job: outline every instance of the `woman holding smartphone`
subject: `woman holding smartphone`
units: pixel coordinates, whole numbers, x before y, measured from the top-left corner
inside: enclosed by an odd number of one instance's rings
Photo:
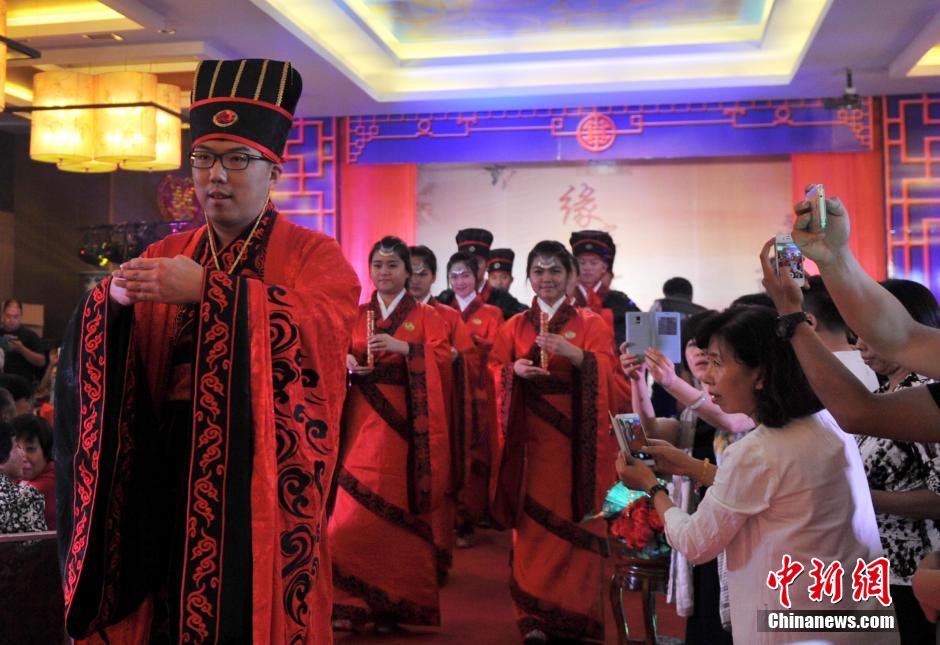
[[[376,288],[370,301],[360,306],[347,361],[351,384],[344,407],[335,503],[329,522],[328,547],[332,557],[334,593],[334,626],[339,629],[358,628],[371,621],[379,632],[389,632],[398,625],[440,625],[435,543],[431,515],[441,506],[449,477],[448,431],[440,372],[451,367],[451,354],[444,323],[432,307],[417,302],[406,290],[412,269],[408,247],[397,237],[386,237],[375,244],[370,253],[370,275]],[[369,318],[374,322],[374,330],[369,330]]]
[[[500,457],[494,464],[495,480],[492,510],[495,520],[515,531],[510,586],[517,622],[526,643],[540,643],[552,638],[603,640],[602,556],[606,554],[605,526],[602,520],[583,521],[585,516],[598,511],[612,479],[609,463],[616,451],[607,422],[614,362],[612,329],[598,316],[569,305],[564,288],[573,269],[571,256],[560,242],[542,241],[533,248],[527,258],[527,274],[535,295],[530,309],[511,318],[500,329],[489,359],[496,387]]]
[[[725,413],[749,415],[759,427],[725,450],[724,460],[707,494],[692,515],[676,508],[650,468],[623,454],[617,461],[617,470],[626,487],[647,491],[664,522],[669,543],[693,563],[708,561],[724,549],[727,559],[732,629],[735,642],[761,644],[813,639],[812,633],[762,631],[761,611],[819,610],[820,604],[809,597],[809,581],[789,585],[789,606],[782,602],[782,591],[767,582],[791,560],[810,570],[814,557],[825,564],[838,563],[844,569],[844,586],[851,589],[851,573],[860,559],[867,564],[883,555],[863,465],[855,441],[841,430],[813,393],[790,345],[782,340],[774,311],[761,307],[734,307],[712,317],[699,331],[696,344],[707,349],[708,365],[703,379],[713,400]],[[860,633],[838,632],[825,635],[829,643],[896,643],[897,633]],[[827,597],[826,610],[886,610],[875,597],[854,601],[851,593],[844,594],[839,602]]]
[[[704,311],[690,317],[683,326],[683,372],[690,374],[691,384],[678,376],[673,363],[660,352],[651,348],[643,358],[629,353],[627,345],[623,346],[620,360],[624,373],[631,382],[633,410],[638,413],[645,432],[651,441],[661,440],[677,447],[692,458],[714,464],[720,463],[725,448],[754,427],[754,422],[744,414],[725,414],[708,396],[702,383],[707,365],[706,352],[696,344],[695,334],[717,311]],[[726,567],[722,556],[693,566],[680,552],[674,550],[671,555],[670,572],[667,599],[676,606],[677,614],[686,618],[685,642],[689,645],[718,645],[731,642]],[[678,475],[673,478],[670,494],[674,504],[686,512],[694,512],[708,487],[698,485],[689,477]],[[684,406],[678,418],[656,418],[646,377],[647,370],[651,373],[655,382]]]

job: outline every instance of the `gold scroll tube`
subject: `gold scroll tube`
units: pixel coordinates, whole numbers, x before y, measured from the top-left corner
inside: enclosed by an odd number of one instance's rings
[[[549,317],[547,313],[541,311],[540,316],[540,334],[547,334],[549,330]],[[543,347],[540,351],[540,367],[543,369],[548,370],[549,354],[547,350]]]
[[[369,309],[366,313],[367,337],[367,367],[374,367],[374,355],[371,348],[368,344],[368,341],[375,335],[375,314],[373,310]]]

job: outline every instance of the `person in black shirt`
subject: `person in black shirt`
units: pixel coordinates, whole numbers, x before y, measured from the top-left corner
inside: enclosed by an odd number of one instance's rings
[[[14,299],[3,302],[0,335],[0,348],[5,352],[5,359],[3,369],[4,373],[20,375],[33,383],[42,377],[46,363],[46,358],[40,337],[36,333],[22,325],[22,307],[20,302]]]

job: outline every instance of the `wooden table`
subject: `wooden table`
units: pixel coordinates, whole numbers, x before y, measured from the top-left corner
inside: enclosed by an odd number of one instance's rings
[[[655,593],[666,591],[669,571],[669,557],[650,560],[631,557],[625,553],[623,545],[610,540],[611,553],[614,569],[610,584],[610,600],[617,627],[618,641],[619,645],[642,642],[651,645],[656,645],[656,618]],[[644,636],[642,640],[631,638],[630,629],[623,611],[623,602],[622,595],[624,591],[640,592],[644,626]]]

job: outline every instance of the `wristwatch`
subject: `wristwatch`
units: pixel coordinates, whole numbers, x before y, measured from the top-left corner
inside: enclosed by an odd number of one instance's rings
[[[791,339],[797,327],[800,323],[809,323],[809,317],[805,312],[802,311],[779,316],[776,321],[776,334],[780,339],[787,340]]]
[[[658,482],[652,486],[646,491],[651,501],[652,501],[656,493],[660,491],[664,491],[668,494],[668,489],[663,485]]]

